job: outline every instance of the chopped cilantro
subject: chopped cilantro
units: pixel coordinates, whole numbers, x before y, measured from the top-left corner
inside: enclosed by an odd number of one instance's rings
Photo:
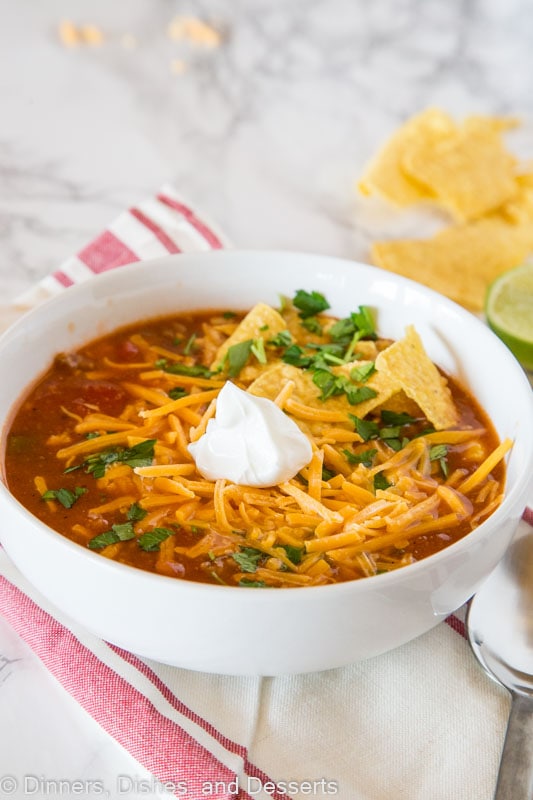
[[[304,290],[298,290],[293,299],[293,305],[300,311],[299,316],[303,319],[314,316],[324,311],[330,307],[329,303],[321,293],[314,291],[309,293]]]
[[[204,365],[199,364],[193,365],[187,365],[177,362],[176,363],[168,364],[162,367],[164,371],[172,374],[176,374],[195,377],[203,377],[208,378],[215,374]]]
[[[239,582],[239,586],[251,588],[265,588],[267,584],[263,581],[251,580],[246,578],[242,578]]]
[[[259,562],[264,555],[262,551],[252,547],[242,547],[240,552],[231,554],[234,560],[235,560],[242,571],[252,573],[256,571],[259,564]]]
[[[374,476],[373,485],[375,490],[385,490],[392,485],[390,481],[386,478],[384,474],[380,472]]]
[[[349,402],[351,405],[355,405],[377,396],[377,392],[369,386],[355,387],[346,383],[344,389]]]
[[[299,547],[287,544],[284,544],[279,547],[284,550],[289,560],[295,565],[297,565],[301,563],[304,552],[305,552],[303,547]]]
[[[265,350],[264,339],[260,337],[258,339],[254,340],[250,348],[252,353],[258,361],[262,364],[266,364],[267,360]]]
[[[276,347],[287,347],[291,345],[292,341],[292,337],[288,329],[280,332],[274,337],[268,340],[266,344]]]
[[[373,438],[378,438],[379,434],[379,428],[378,424],[372,421],[358,418],[356,415],[348,414],[354,423],[355,428],[357,432],[365,442]]]
[[[170,389],[168,393],[169,397],[173,400],[176,400],[187,395],[187,390],[182,387],[175,387]]]
[[[226,358],[228,363],[228,375],[233,378],[237,377],[243,367],[246,363],[252,350],[253,340],[249,339],[229,347]]]
[[[163,527],[157,527],[141,535],[138,540],[138,544],[141,549],[147,552],[159,551],[161,543],[174,534],[173,530]]]
[[[88,543],[88,547],[95,550],[104,548],[111,544],[130,540],[135,538],[135,534],[132,522],[125,522],[127,523],[116,524],[112,526],[111,530],[106,531],[92,538]]]
[[[430,452],[429,454],[430,460],[439,460],[439,459],[447,456],[448,449],[446,445],[442,444],[438,444],[430,448]]]
[[[351,312],[349,316],[338,321],[330,328],[329,333],[333,341],[343,342],[345,345],[350,347],[350,351],[357,342],[362,338],[376,339],[377,335],[375,331],[375,326],[370,309],[366,306],[359,306],[358,312]]]
[[[66,469],[65,473],[73,471],[80,468],[84,468],[86,473],[91,474],[96,478],[100,478],[104,476],[107,468],[110,464],[118,462],[126,464],[132,468],[140,466],[147,466],[152,463],[156,439],[149,439],[138,443],[131,448],[124,448],[108,449],[91,455],[80,464]]]
[[[362,464],[368,467],[372,466],[374,457],[378,453],[377,449],[370,449],[363,451],[359,453],[355,453],[349,450],[345,449],[341,451],[346,457],[349,463],[354,464]]]
[[[416,422],[416,419],[410,415],[406,413],[399,413],[388,410],[383,409],[381,412],[381,418],[383,423],[387,425],[391,425],[402,426]]]
[[[137,503],[133,503],[129,508],[126,516],[128,520],[133,522],[142,520],[148,512],[144,509]]]
[[[395,437],[385,438],[384,440],[387,445],[393,450],[397,452],[403,448],[410,440],[406,438],[401,439]]]
[[[44,501],[52,500],[56,500],[67,509],[71,508],[72,506],[80,496],[87,492],[87,489],[83,487],[75,487],[73,492],[65,488],[61,488],[57,490],[47,490],[41,497]]]
[[[448,474],[448,467],[447,460],[448,448],[445,444],[434,445],[434,446],[430,448],[429,455],[430,461],[438,461],[443,475],[446,478]]]
[[[237,377],[241,370],[245,365],[251,353],[262,365],[267,362],[265,350],[265,342],[261,336],[256,339],[249,339],[229,347],[226,358],[228,363],[228,375],[233,378]]]
[[[344,376],[336,376],[328,369],[316,369],[313,373],[312,379],[315,384],[321,391],[320,399],[324,401],[331,397],[339,395],[344,393],[346,380]]]
[[[209,368],[202,364],[188,365],[178,362],[169,363],[166,358],[160,358],[153,363],[155,367],[171,374],[176,374],[194,377],[202,377],[209,378],[214,374]]]
[[[354,367],[350,373],[350,378],[355,381],[360,382],[366,382],[369,378],[376,370],[374,361],[369,363]]]
[[[305,355],[303,348],[296,344],[291,344],[285,351],[282,357],[282,360],[290,365],[306,369],[310,367],[313,362],[313,357],[309,355]]]
[[[195,341],[197,337],[196,333],[193,333],[189,338],[185,345],[183,351],[185,355],[189,355],[191,353],[195,346]]]
[[[398,438],[400,434],[400,426],[395,426],[393,427],[387,427],[380,429],[380,437],[383,439],[389,439]]]
[[[323,330],[321,325],[316,316],[312,316],[310,317],[306,317],[302,319],[301,323],[304,328],[310,332],[318,335],[322,335]]]

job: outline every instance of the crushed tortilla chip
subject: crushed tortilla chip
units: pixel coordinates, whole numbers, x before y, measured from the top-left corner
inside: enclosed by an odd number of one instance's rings
[[[405,150],[412,143],[422,141],[429,146],[447,136],[453,135],[456,131],[456,125],[450,116],[438,109],[430,108],[407,121],[389,140],[370,163],[360,181],[359,188],[362,194],[369,195],[377,194],[400,206],[406,206],[433,198],[434,194],[429,188],[406,173],[403,163]]]
[[[294,382],[294,389],[292,395],[300,402],[308,404],[318,399],[318,389],[312,382],[310,375],[299,368],[283,362],[277,362],[270,366],[248,387],[247,391],[256,396],[260,396],[272,400],[276,398],[281,388],[289,381]]]
[[[482,311],[488,285],[501,273],[520,264],[533,251],[533,171],[531,166],[520,165],[503,143],[503,133],[520,125],[517,117],[471,115],[458,124],[441,110],[430,108],[407,121],[389,140],[370,164],[358,187],[364,195],[378,194],[396,205],[405,206],[424,203],[439,207],[450,215],[453,222],[431,238],[378,241],[371,245],[371,261],[378,266],[424,284],[475,312]]]
[[[499,216],[495,215],[465,225],[448,227],[427,240],[396,240],[374,243],[371,248],[372,260],[378,266],[417,281],[449,297],[472,311],[482,311],[486,288],[498,275],[522,262],[533,246],[533,226],[529,223],[516,225]]]
[[[287,325],[284,319],[277,311],[267,304],[259,303],[253,307],[230,336],[218,350],[210,368],[215,369],[222,367],[229,348],[235,345],[252,339],[256,340],[261,338],[267,341],[286,329]]]
[[[427,355],[420,338],[413,325],[406,327],[406,336],[381,352],[376,359],[376,368],[379,373],[384,372],[394,377],[406,395],[416,403],[429,421],[433,424],[436,430],[443,430],[456,424],[459,418],[447,382]]]
[[[477,117],[468,119],[459,127],[439,137],[411,137],[405,143],[400,162],[410,178],[420,182],[457,221],[475,220],[497,208],[518,193],[515,177],[516,160],[504,147],[500,126],[492,125],[490,119]]]

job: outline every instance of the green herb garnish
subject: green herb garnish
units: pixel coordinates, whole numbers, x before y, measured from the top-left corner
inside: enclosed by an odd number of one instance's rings
[[[187,365],[180,362],[170,362],[165,358],[159,358],[154,363],[154,367],[155,367],[171,374],[176,374],[194,377],[201,377],[210,378],[214,373],[206,366],[201,364]]]
[[[384,424],[389,425],[398,426],[402,426],[414,423],[416,419],[410,415],[406,413],[399,413],[388,410],[383,409],[381,412],[381,419]]]
[[[144,509],[137,503],[133,503],[129,508],[127,514],[127,520],[132,522],[141,520],[145,517],[148,512]]]
[[[300,311],[299,316],[303,319],[314,316],[315,316],[331,307],[324,296],[318,292],[314,291],[309,293],[304,290],[298,290],[293,300],[293,305]]]
[[[138,540],[138,544],[141,549],[147,552],[151,552],[158,551],[162,542],[164,541],[174,534],[173,530],[163,527],[157,527],[141,535]]]
[[[369,378],[376,370],[374,361],[369,363],[354,367],[350,373],[350,378],[357,382],[366,382]]]
[[[288,329],[280,332],[274,337],[268,340],[266,344],[276,347],[287,347],[291,345],[292,341],[292,337]]]
[[[75,487],[74,491],[65,488],[61,488],[57,490],[47,490],[41,497],[44,501],[56,500],[67,509],[71,508],[80,496],[87,492],[87,489],[83,487]]]
[[[323,332],[322,326],[315,315],[310,317],[306,317],[302,319],[301,324],[304,328],[310,332],[321,336]]]
[[[95,536],[88,543],[88,548],[95,550],[102,549],[112,544],[120,542],[128,541],[135,538],[135,534],[132,522],[127,522],[113,525],[111,529]]]
[[[346,457],[349,463],[354,464],[362,464],[367,467],[372,466],[374,458],[378,452],[377,449],[371,449],[363,451],[359,453],[355,453],[349,450],[345,449],[341,451]]]
[[[193,333],[189,338],[184,347],[183,352],[185,355],[189,355],[194,348],[197,335],[196,333]]]
[[[278,546],[284,550],[289,560],[295,565],[297,565],[301,563],[303,556],[305,551],[303,547],[299,547],[287,544]]]
[[[169,390],[168,395],[172,400],[176,400],[181,398],[187,395],[187,390],[182,387],[174,387]]]
[[[256,571],[260,561],[263,557],[264,553],[256,548],[248,547],[242,547],[240,551],[232,554],[233,559],[235,560],[242,571],[252,573]]]
[[[239,582],[239,586],[251,588],[265,588],[267,584],[263,581],[256,581],[245,578],[242,578]]]
[[[252,353],[259,362],[264,365],[267,361],[265,350],[265,344],[263,338],[259,337],[259,338],[253,341],[250,349]]]
[[[366,386],[356,387],[346,383],[344,389],[349,402],[352,405],[356,405],[369,399],[371,399],[377,396],[377,392],[370,387]]]
[[[374,476],[373,485],[375,490],[385,490],[389,488],[392,484],[385,476],[383,473],[378,473]]]
[[[296,344],[291,344],[285,351],[282,357],[283,361],[291,365],[305,369],[310,367],[313,362],[313,355],[306,355],[302,347]]]
[[[247,362],[251,352],[253,343],[253,339],[249,339],[229,347],[226,357],[228,364],[228,373],[229,377],[233,378],[237,377],[241,370]]]
[[[100,478],[104,476],[107,468],[110,464],[119,462],[127,465],[132,468],[151,465],[153,458],[156,439],[150,439],[140,442],[131,448],[120,448],[104,450],[96,454],[92,454],[80,464],[68,468],[63,472],[67,473],[78,469],[83,468],[87,474],[91,474],[96,478]]]
[[[377,423],[372,421],[359,418],[355,415],[349,414],[349,416],[353,422],[357,432],[365,442],[371,439],[379,437],[379,427]]]
[[[438,461],[442,473],[445,478],[448,476],[448,467],[447,460],[448,448],[445,444],[434,445],[434,446],[430,448],[429,455],[430,461]]]

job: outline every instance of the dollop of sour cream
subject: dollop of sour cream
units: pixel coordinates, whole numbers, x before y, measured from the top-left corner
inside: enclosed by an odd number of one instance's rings
[[[217,396],[216,415],[207,424],[205,433],[195,442],[191,443],[188,448],[200,473],[208,480],[227,479],[237,484],[258,487],[268,487],[287,481],[311,460],[312,450],[309,440],[296,424],[272,400],[252,395],[228,381]]]

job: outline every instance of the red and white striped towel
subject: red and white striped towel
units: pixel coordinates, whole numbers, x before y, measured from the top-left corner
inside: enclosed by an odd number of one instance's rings
[[[272,678],[216,676],[190,672],[143,660],[106,643],[73,624],[28,585],[0,548],[0,611],[72,697],[154,777],[154,787],[191,800],[203,798],[310,798],[336,797],[342,800],[400,800],[485,800],[492,794],[508,712],[508,695],[484,676],[465,642],[462,611],[413,642],[379,658],[320,674]],[[125,212],[101,235],[13,305],[17,314],[93,274],[162,254],[226,247],[226,238],[167,186],[156,195]],[[180,624],[167,608],[165,624]]]

